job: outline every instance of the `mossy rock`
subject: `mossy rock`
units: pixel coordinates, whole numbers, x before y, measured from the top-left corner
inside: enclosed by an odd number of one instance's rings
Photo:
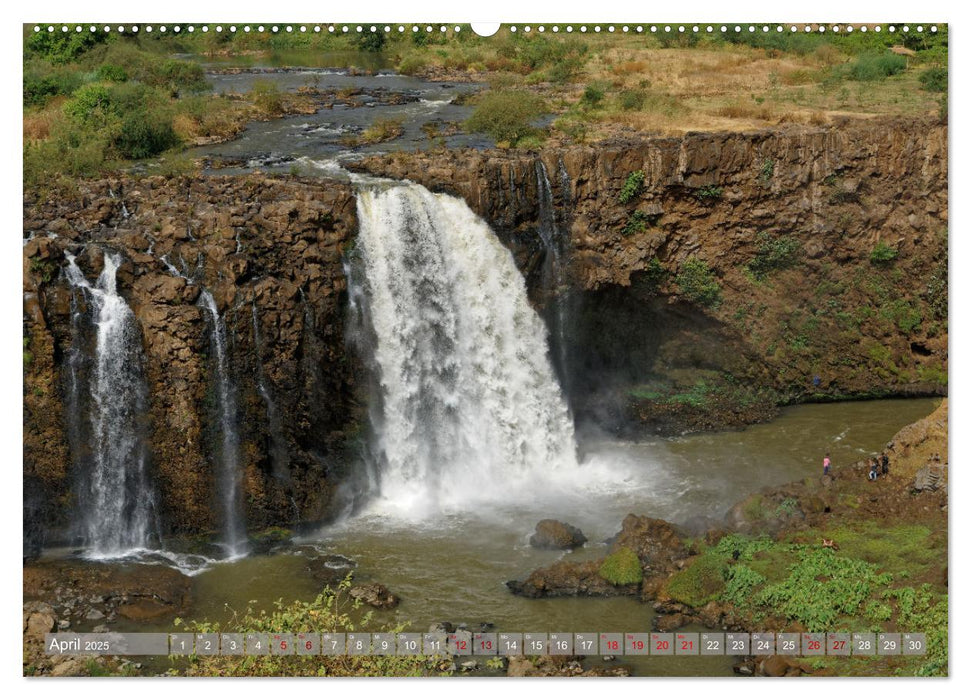
[[[599,575],[613,585],[628,585],[640,583],[643,579],[641,564],[635,552],[628,547],[622,547],[605,558],[599,570]]]
[[[724,575],[725,561],[721,556],[715,553],[708,553],[694,559],[690,566],[671,577],[665,585],[665,591],[668,596],[679,602],[698,608],[717,598],[720,593],[725,589],[725,580]]]

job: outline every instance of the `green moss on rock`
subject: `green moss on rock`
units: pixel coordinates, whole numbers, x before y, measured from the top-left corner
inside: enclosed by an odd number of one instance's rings
[[[643,579],[643,574],[640,562],[635,552],[627,547],[623,547],[606,557],[599,570],[599,575],[613,585],[627,585],[640,583]]]

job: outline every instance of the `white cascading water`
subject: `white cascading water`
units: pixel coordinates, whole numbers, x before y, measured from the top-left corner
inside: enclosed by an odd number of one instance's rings
[[[576,449],[572,422],[549,360],[545,325],[528,302],[524,281],[510,254],[487,225],[460,199],[430,192],[416,183],[366,184],[358,192],[359,239],[357,248],[364,279],[351,278],[351,299],[370,324],[369,352],[380,388],[372,418],[379,502],[410,517],[432,510],[456,511],[484,502],[507,502],[556,472],[576,472]]]
[[[225,326],[213,296],[205,289],[200,293],[199,304],[211,316],[211,344],[215,353],[215,384],[219,415],[220,443],[217,479],[218,491],[221,501],[224,540],[223,544],[230,558],[245,555],[248,550],[245,528],[242,515],[242,492],[239,437],[237,429],[235,393],[229,376],[226,348]]]
[[[96,332],[94,357],[89,378],[90,405],[84,431],[89,433],[90,454],[83,462],[88,465],[79,479],[82,537],[87,555],[93,557],[112,557],[147,548],[153,533],[154,496],[147,479],[147,447],[140,423],[148,410],[148,395],[142,371],[140,338],[134,314],[116,288],[116,273],[121,261],[120,255],[105,253],[103,271],[93,287],[77,265],[73,255],[65,253],[68,263],[66,273],[69,283],[84,294],[92,306],[91,316]]]

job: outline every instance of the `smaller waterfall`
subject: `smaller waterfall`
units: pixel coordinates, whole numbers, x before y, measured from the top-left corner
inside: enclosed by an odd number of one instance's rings
[[[210,343],[215,355],[215,383],[220,435],[217,478],[221,503],[224,538],[224,546],[231,557],[242,556],[248,549],[242,511],[242,477],[240,465],[240,443],[237,427],[237,409],[235,392],[230,379],[227,359],[225,323],[219,314],[214,298],[205,288],[200,294],[199,304],[211,317]]]
[[[94,287],[89,283],[71,253],[65,253],[68,263],[65,271],[69,284],[87,299],[91,307],[90,318],[82,314],[75,298],[72,304],[72,322],[75,338],[68,360],[68,398],[65,404],[71,425],[68,434],[74,460],[78,466],[78,504],[81,511],[80,530],[85,549],[91,557],[112,557],[147,548],[158,527],[154,521],[155,499],[147,477],[149,454],[144,432],[144,422],[148,412],[148,392],[143,373],[139,330],[134,314],[117,290],[116,273],[121,261],[120,255],[105,253],[103,269]],[[85,363],[85,349],[82,339],[88,323],[93,323],[94,339],[93,361]]]
[[[565,263],[566,245],[557,221],[551,185],[546,168],[542,161],[537,158],[536,167],[538,199],[538,232],[545,249],[545,259],[543,264],[542,283],[547,307],[546,320],[552,343],[552,355],[559,380],[565,394],[569,397],[571,371],[568,352],[568,327],[570,315],[570,295],[566,277]]]

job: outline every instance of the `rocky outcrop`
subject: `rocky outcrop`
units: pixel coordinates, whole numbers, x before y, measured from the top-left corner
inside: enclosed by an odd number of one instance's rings
[[[387,587],[379,583],[368,583],[355,585],[349,589],[348,594],[353,599],[378,609],[385,610],[397,607],[400,601],[399,597],[388,590]]]
[[[538,305],[568,310],[569,326],[563,336],[569,360],[571,401],[578,416],[619,432],[636,423],[658,432],[711,429],[768,419],[778,403],[851,397],[944,393],[947,385],[947,128],[934,119],[846,119],[815,127],[793,126],[748,133],[705,133],[539,151],[457,151],[368,157],[355,166],[373,173],[420,182],[431,189],[459,195],[497,230],[526,276]],[[539,233],[541,173],[546,169],[560,231],[566,238],[565,285],[551,287],[543,276],[550,254]],[[710,271],[708,296],[697,288],[699,263]]]
[[[81,183],[73,199],[24,202],[24,308],[25,500],[34,512],[54,514],[50,522],[63,524],[71,515],[73,470],[66,437],[71,419],[63,405],[66,356],[71,343],[72,291],[61,273],[65,252],[72,252],[92,283],[101,268],[103,251],[119,251],[125,260],[117,274],[118,290],[135,313],[140,329],[151,407],[149,416],[153,476],[165,532],[201,532],[214,529],[214,446],[217,436],[208,314],[197,304],[202,287],[210,291],[226,324],[228,366],[237,394],[247,522],[250,529],[326,518],[333,511],[335,489],[359,430],[361,410],[356,397],[356,362],[348,356],[344,326],[346,285],[341,256],[356,230],[353,191],[340,183],[257,177],[148,178]],[[81,294],[73,302],[85,313]]]
[[[560,561],[550,566],[534,571],[521,581],[515,580],[508,581],[506,585],[515,594],[530,598],[572,596],[598,596],[639,595],[647,589],[653,591],[664,577],[677,567],[678,563],[689,555],[674,526],[666,521],[630,514],[623,521],[621,530],[611,540],[611,554],[625,548],[635,552],[640,563],[644,579],[642,584],[613,584],[599,574],[605,559],[578,562],[572,561]]]
[[[545,519],[536,524],[535,532],[530,537],[529,542],[531,546],[542,549],[572,549],[583,545],[588,540],[579,529],[566,523],[550,519]]]

